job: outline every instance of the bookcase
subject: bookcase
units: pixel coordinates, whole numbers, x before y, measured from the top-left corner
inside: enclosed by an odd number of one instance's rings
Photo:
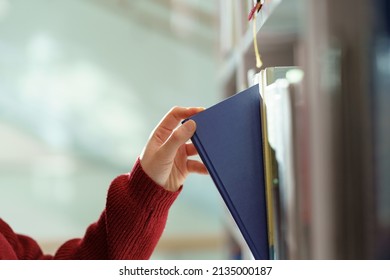
[[[256,1],[220,0],[219,5],[220,17],[219,74],[221,96],[228,97],[252,85],[254,74],[267,67],[284,66],[296,66],[303,70],[304,78],[295,88],[301,97],[300,104],[295,113],[293,130],[300,134],[293,160],[296,171],[295,199],[292,203],[297,213],[291,227],[277,233],[287,239],[285,251],[276,258],[283,259],[354,259],[389,258],[389,253],[381,254],[377,252],[390,252],[389,241],[390,211],[378,197],[379,194],[390,199],[388,179],[378,180],[378,173],[390,162],[388,158],[376,162],[379,150],[383,153],[385,147],[378,148],[377,144],[384,135],[375,130],[380,120],[373,105],[378,99],[378,87],[382,84],[375,75],[376,64],[372,61],[378,54],[376,41],[378,34],[378,17],[386,18],[390,15],[379,8],[381,0],[374,1],[364,0],[265,0],[261,9],[256,15],[255,37],[252,21],[248,21],[248,15]],[[227,220],[229,233],[241,247],[243,259],[251,258],[250,252],[229,216]],[[257,42],[263,65],[261,69],[257,69],[253,40]],[[381,80],[389,79],[390,74],[388,70]],[[387,36],[382,27],[381,42]],[[381,24],[388,22],[384,19]]]

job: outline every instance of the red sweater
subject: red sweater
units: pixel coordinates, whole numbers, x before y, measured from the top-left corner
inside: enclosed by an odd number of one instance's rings
[[[49,255],[44,255],[39,246],[32,238],[24,235],[16,234],[7,223],[0,219],[0,259],[149,259],[162,233],[166,223],[168,211],[181,189],[173,193],[158,185],[144,173],[138,159],[130,174],[122,175],[113,180],[108,190],[106,206],[98,221],[88,227],[83,239],[73,239],[64,243],[53,256]]]

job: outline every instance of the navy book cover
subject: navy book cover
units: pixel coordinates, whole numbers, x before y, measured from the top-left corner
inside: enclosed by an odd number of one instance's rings
[[[197,128],[192,140],[202,160],[206,166],[217,188],[248,245],[255,259],[269,259],[269,252],[267,230],[267,223],[263,158],[260,106],[261,99],[258,86],[255,85],[213,106],[190,118],[196,122]]]

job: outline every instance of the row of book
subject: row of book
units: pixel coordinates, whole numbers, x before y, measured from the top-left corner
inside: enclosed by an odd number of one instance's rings
[[[197,130],[192,140],[198,151],[248,247],[254,259],[296,259],[304,250],[308,232],[309,211],[307,202],[308,190],[307,186],[309,170],[308,161],[307,107],[301,95],[302,71],[295,67],[275,67],[262,70],[251,77],[253,86],[209,108],[192,118],[197,122]]]
[[[261,116],[261,125],[263,133],[263,153],[265,176],[265,187],[267,207],[267,220],[269,252],[269,259],[294,259],[299,258],[303,245],[305,239],[300,239],[306,234],[304,228],[309,229],[305,223],[309,220],[304,218],[309,212],[305,204],[308,200],[307,196],[308,192],[307,177],[309,173],[307,164],[308,148],[308,134],[307,130],[308,124],[305,115],[306,110],[301,88],[302,84],[303,72],[296,67],[278,67],[274,68],[266,68],[255,75],[255,83],[259,85],[259,91],[262,97]]]

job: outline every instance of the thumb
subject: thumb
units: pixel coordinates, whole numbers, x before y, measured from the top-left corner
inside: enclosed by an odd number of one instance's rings
[[[174,130],[167,140],[162,146],[160,150],[163,156],[169,159],[174,159],[179,148],[189,140],[193,135],[196,129],[196,124],[193,120],[189,120]]]

